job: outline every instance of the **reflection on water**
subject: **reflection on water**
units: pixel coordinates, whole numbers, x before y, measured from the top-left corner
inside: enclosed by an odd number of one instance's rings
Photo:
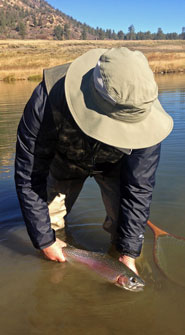
[[[0,205],[1,211],[0,224],[3,224],[3,228],[7,225],[15,225],[15,223],[19,223],[23,221],[22,220],[18,207],[13,180],[13,173],[14,175],[13,167],[15,148],[16,132],[18,123],[24,107],[26,101],[29,97],[31,92],[37,84],[34,83],[21,81],[19,82],[9,84],[5,83],[0,83],[0,152]]]
[[[157,335],[160,331],[163,335],[172,334],[184,335],[184,289],[162,275],[154,263],[152,251],[153,245],[153,236],[150,230],[146,231],[143,253],[138,261],[140,272],[147,283],[146,288],[143,293],[133,293],[125,291],[105,282],[93,273],[81,267],[68,264],[57,264],[44,260],[38,251],[33,248],[25,230],[15,193],[13,178],[13,164],[15,148],[16,129],[25,103],[30,95],[36,84],[27,82],[17,82],[13,84],[0,83],[0,231],[0,267],[1,271],[0,280],[0,306],[1,310],[0,319],[1,334],[64,334],[104,334],[113,335],[122,332],[126,334],[146,334]],[[185,236],[184,224],[185,178],[184,168],[185,164],[185,75],[156,76],[160,89],[160,100],[163,106],[172,116],[175,122],[173,133],[163,142],[161,160],[157,175],[157,182],[153,197],[153,201],[151,209],[151,221],[166,231],[181,236]],[[79,198],[68,219],[68,239],[77,245],[94,250],[101,250],[106,251],[110,246],[109,236],[103,231],[101,226],[104,216],[104,211],[98,188],[92,179],[88,179]]]
[[[158,259],[158,263],[160,267],[166,276],[173,281],[178,284],[184,287],[185,289],[185,269],[184,265],[185,261],[185,239],[179,239],[173,236],[169,235],[165,236],[163,235],[158,238],[157,249],[156,255]]]
[[[1,140],[0,145],[0,173],[4,172],[8,173],[10,171],[12,164],[12,155],[14,154],[14,150],[17,124],[24,106],[25,102],[28,98],[30,94],[30,91],[34,88],[35,84],[28,82],[26,86],[24,82],[19,82],[17,83],[8,84],[6,83],[1,83],[0,87],[1,91],[0,102],[0,136]]]
[[[160,166],[157,175],[157,184],[155,190],[153,199],[151,220],[161,226],[161,228],[174,234],[185,237],[184,222],[185,185],[185,126],[185,75],[171,75],[167,76],[161,76],[157,77],[160,90],[160,101],[169,114],[174,118],[174,128],[170,136],[163,142]]]

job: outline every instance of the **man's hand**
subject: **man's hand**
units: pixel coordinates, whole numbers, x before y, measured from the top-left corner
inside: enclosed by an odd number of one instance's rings
[[[56,240],[52,245],[48,247],[43,249],[42,251],[47,258],[53,261],[64,262],[65,262],[65,258],[62,251],[62,248],[66,246],[66,243],[57,238],[56,239]]]
[[[139,275],[136,267],[135,260],[135,259],[126,255],[123,255],[119,257],[119,261],[126,265],[129,268],[138,275]]]

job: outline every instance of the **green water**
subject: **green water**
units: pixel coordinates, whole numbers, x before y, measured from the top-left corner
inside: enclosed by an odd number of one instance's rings
[[[92,335],[111,335],[118,334],[133,335],[147,334],[153,335],[164,334],[184,335],[185,325],[184,315],[185,305],[185,290],[182,286],[166,277],[157,267],[153,259],[153,235],[150,229],[146,230],[143,252],[138,262],[138,267],[143,278],[147,284],[145,290],[141,293],[134,293],[123,290],[104,281],[91,271],[80,267],[67,264],[58,264],[47,261],[32,246],[25,229],[16,196],[13,179],[13,165],[15,149],[16,128],[26,102],[36,84],[27,82],[17,82],[12,84],[0,83],[0,231],[0,334],[5,335],[53,335],[57,334]],[[185,75],[168,75],[156,77],[160,88],[160,100],[163,106],[174,119],[175,123],[173,133],[163,142],[161,159],[157,175],[157,180],[151,208],[151,221],[162,229],[179,236],[185,237],[185,218],[184,214],[185,194]],[[88,179],[68,219],[69,231],[69,239],[81,247],[96,250],[106,251],[110,246],[109,236],[103,231],[101,226],[105,214],[98,188],[92,179]],[[165,249],[165,242],[162,249],[164,258],[173,255],[173,247],[175,252],[175,244],[170,248]],[[182,257],[175,263],[175,272],[185,265]]]

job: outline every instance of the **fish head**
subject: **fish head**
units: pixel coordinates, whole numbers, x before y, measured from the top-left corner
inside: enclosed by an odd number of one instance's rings
[[[129,276],[122,274],[117,278],[116,285],[130,291],[137,292],[142,291],[145,285],[145,282],[138,276],[133,274],[132,276]]]

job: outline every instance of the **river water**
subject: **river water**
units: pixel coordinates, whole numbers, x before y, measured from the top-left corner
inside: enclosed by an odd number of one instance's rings
[[[92,272],[86,269],[66,263],[60,264],[47,261],[32,246],[26,232],[16,196],[13,178],[14,173],[13,168],[15,151],[16,129],[25,104],[36,84],[28,82],[17,82],[12,84],[0,83],[0,234],[0,335],[36,334],[41,335],[70,334],[93,335],[98,333],[102,335],[111,335],[123,333],[128,335],[159,334],[167,335],[171,334],[180,335],[184,334],[185,324],[185,288],[179,285],[175,280],[177,276],[184,275],[185,263],[185,256],[175,260],[178,270],[174,275],[173,282],[161,272],[156,265],[153,258],[153,235],[150,229],[146,230],[143,252],[137,262],[140,273],[147,285],[143,293],[134,293],[123,290],[102,280]],[[162,229],[176,235],[185,237],[185,217],[184,213],[185,201],[185,74],[179,75],[162,75],[156,77],[160,91],[160,101],[168,113],[173,117],[175,125],[172,133],[163,143],[160,163],[157,174],[157,180],[151,208],[151,221]],[[91,177],[86,183],[69,217],[69,237],[76,245],[93,250],[107,251],[110,246],[108,234],[102,230],[101,224],[105,214],[98,188]],[[175,246],[171,253],[175,255]]]

